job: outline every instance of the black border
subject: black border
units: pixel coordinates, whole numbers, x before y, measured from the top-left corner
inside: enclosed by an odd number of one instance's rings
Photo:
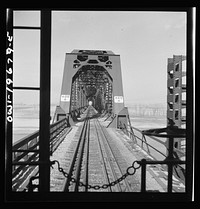
[[[187,164],[187,182],[186,180],[187,188],[186,193],[175,193],[171,194],[163,193],[148,193],[144,194],[140,193],[111,193],[113,194],[105,193],[72,193],[55,193],[51,192],[50,194],[32,193],[34,194],[26,193],[12,192],[7,194],[4,199],[5,202],[33,202],[37,201],[42,202],[42,201],[47,202],[139,202],[143,201],[147,202],[156,201],[161,202],[165,201],[172,202],[186,202],[191,201],[192,197],[193,167],[193,156],[194,152],[193,148],[194,132],[193,134],[194,108],[194,81],[193,70],[187,70],[187,118],[186,122],[187,132],[187,136],[189,137],[190,143],[187,142],[186,160]],[[131,6],[119,7],[96,8],[86,7],[74,7],[72,6],[63,8],[63,7],[48,8],[54,11],[55,10],[73,10],[96,11],[161,11],[183,11],[187,12],[187,69],[191,69],[196,64],[192,62],[193,51],[192,42],[192,5],[192,1],[187,2],[179,1],[178,3],[182,7],[153,7],[152,2],[145,4],[145,7],[141,6],[141,4],[136,3],[135,7]],[[38,7],[32,8],[22,7],[15,7],[14,10],[32,10],[45,9]],[[177,5],[175,1],[171,1],[171,5]],[[153,1],[154,3],[160,5],[157,1]],[[168,1],[164,3],[170,4]],[[199,12],[197,8],[196,13]],[[196,21],[196,25],[198,25],[197,20]]]

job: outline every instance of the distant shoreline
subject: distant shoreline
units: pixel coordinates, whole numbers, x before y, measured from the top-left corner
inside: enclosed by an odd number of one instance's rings
[[[34,104],[30,105],[20,104],[16,104],[14,107],[13,133],[13,143],[26,136],[38,130],[39,128],[39,105]],[[161,107],[161,109],[156,109],[156,112],[155,109],[155,104],[152,110],[150,107],[139,105],[141,106],[130,107],[128,108],[131,122],[131,125],[137,128],[143,130],[141,129],[157,128],[166,126],[166,117],[164,114],[165,110]],[[51,117],[53,118],[54,113],[56,106],[57,105],[53,104],[51,106]]]

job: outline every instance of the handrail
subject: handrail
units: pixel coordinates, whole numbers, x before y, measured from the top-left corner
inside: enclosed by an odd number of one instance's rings
[[[166,142],[164,142],[157,138],[153,136],[145,136],[149,138],[150,138],[159,143],[165,146],[166,148],[167,150],[168,148],[166,146]],[[174,151],[178,153],[179,155],[183,156],[185,155],[184,151],[181,150],[174,147]],[[166,157],[166,155],[162,153],[154,147],[153,147],[148,143],[145,141],[143,141],[145,144],[149,146],[153,149],[161,154]],[[130,127],[138,131],[139,132],[144,136],[144,135],[141,130],[138,129],[132,126]],[[138,138],[138,139],[142,141],[142,139],[141,139],[137,136],[136,135],[134,136]]]
[[[126,135],[128,135],[127,133],[129,133],[129,138],[131,136],[135,137],[134,138],[135,140],[136,138],[139,139],[142,143],[142,149],[143,147],[143,143],[145,143],[147,147],[147,151],[149,155],[155,159],[155,157],[151,155],[149,148],[149,147],[153,149],[160,154],[165,157],[167,156],[165,154],[161,152],[150,144],[148,143],[147,142],[145,136],[142,132],[142,131],[130,125],[127,125],[128,127],[132,129],[131,131],[127,129],[126,125],[125,124],[122,125],[120,121],[120,126],[123,131]],[[150,138],[164,145],[166,145],[165,142],[163,142],[160,140],[152,136],[147,136]],[[141,138],[134,133],[133,129],[134,129],[139,132],[140,132],[142,136]],[[125,133],[124,131],[125,129],[126,131]],[[136,139],[135,141],[137,143]],[[143,140],[144,139],[146,140]]]
[[[30,141],[34,139],[39,136],[39,130],[37,131],[33,132],[35,133],[30,134],[27,136],[26,136],[14,143],[13,148],[15,150],[19,149],[21,147],[26,144]],[[51,129],[57,125],[61,123],[65,120],[65,118],[61,120],[56,122],[56,123],[51,124],[50,127],[50,131],[51,133]]]
[[[120,127],[124,133],[130,137],[130,136],[132,137],[133,135],[134,139],[134,142],[136,138],[140,140],[141,142],[146,144],[147,148],[149,150],[148,146],[149,147],[150,147],[160,154],[164,156],[164,157],[168,156],[164,154],[147,142],[144,134],[143,133],[141,130],[128,124],[127,125],[123,123],[123,125],[120,120]],[[159,139],[154,136],[147,135],[149,136],[146,136],[147,137],[154,140],[155,141],[165,146],[167,150],[166,143],[167,142],[163,142],[163,141]],[[176,148],[173,149],[178,153],[183,156],[184,154],[184,152]],[[142,136],[141,138],[134,133],[133,129],[139,132]],[[131,129],[129,130],[128,131],[128,126]],[[148,151],[148,155],[149,154],[151,155],[149,151]],[[155,158],[154,156],[151,157]],[[145,140],[143,140],[144,138]],[[130,121],[129,122],[130,124]]]
[[[166,159],[162,161],[157,161],[159,160],[154,161],[143,159],[141,161],[137,161],[137,163],[141,165],[141,191],[142,193],[147,192],[146,189],[146,173],[147,165],[154,165],[158,164],[165,165],[165,163],[168,167],[168,174],[167,179],[168,177],[167,191],[168,193],[172,193],[173,187],[172,178],[173,180],[173,166],[180,164],[186,164],[186,162],[184,161],[172,159],[168,158],[170,157],[168,155],[167,159]],[[172,151],[173,153],[173,150]]]
[[[38,162],[39,158],[39,131],[37,131],[25,137],[14,143],[13,147],[12,148],[13,157],[12,161],[13,167],[12,175],[13,181],[13,190],[15,191],[19,189],[22,184],[26,185],[29,183],[24,183],[28,178],[31,175],[36,175],[38,172],[38,165],[34,164],[34,163]],[[50,125],[50,148],[51,154],[55,151],[64,138],[65,136],[71,128],[69,127],[68,122],[66,118],[63,119],[54,123]]]
[[[147,145],[145,146],[149,146],[150,147],[163,156],[166,157],[167,155],[163,153],[154,147],[145,140],[145,141],[143,140],[144,134],[143,135],[142,131],[135,127],[127,125],[128,126],[137,131],[141,133],[139,134],[142,134],[142,138],[139,137],[133,133],[128,130],[128,131],[130,134],[134,134],[134,138],[135,137],[141,141]],[[168,148],[166,146],[166,142],[164,142],[157,138],[153,136],[145,136],[149,138],[150,138],[159,143],[165,146],[166,148],[167,150]],[[184,156],[185,154],[184,152],[176,148],[174,148],[174,151],[177,152],[180,156]],[[156,159],[154,155],[153,157],[149,151],[148,154],[155,159]]]
[[[166,142],[164,142],[154,136],[146,135],[140,130],[139,129],[132,126],[131,127],[131,123],[129,122],[130,125],[122,124],[120,121],[120,127],[124,133],[134,140],[132,141],[137,144],[144,150],[157,162],[158,162],[162,159],[158,159],[158,158],[155,153],[152,153],[149,148],[153,149],[154,150],[165,158],[163,159],[164,161],[168,157],[169,150],[168,146],[166,145],[168,144],[166,140]],[[165,149],[168,150],[168,153],[165,154],[147,142],[146,137],[147,137],[165,146]],[[178,177],[181,178],[181,182],[184,182],[184,177],[182,173],[185,170],[183,165],[178,165],[180,164],[176,163],[177,168],[173,168],[176,170],[174,170]],[[175,158],[177,158],[178,162],[180,158],[184,156],[185,154],[184,152],[174,147],[173,152],[174,159]],[[140,137],[134,133],[133,129],[137,131],[141,134],[141,137]],[[141,145],[139,145],[136,139],[138,139],[142,142]],[[146,145],[147,149],[144,149],[143,144],[143,143]],[[129,128],[131,130],[128,130],[128,126]],[[167,138],[166,139],[167,141]],[[180,177],[181,176],[183,177]]]
[[[165,145],[165,142],[164,142],[153,136],[147,136],[162,144]],[[141,130],[140,130],[135,127],[132,126],[130,127],[138,131],[142,134],[143,134]]]
[[[168,155],[165,155],[165,154],[161,152],[157,149],[148,143],[146,143],[148,142],[141,139],[136,135],[134,133],[134,136],[144,143],[148,146],[155,150],[157,152],[165,157]],[[159,143],[160,143],[166,146],[166,143],[152,136],[146,136],[158,142]],[[132,126],[131,127],[141,133],[143,137],[142,137],[143,139],[144,135],[141,130],[138,129]],[[156,157],[152,156],[150,152],[147,154],[149,154],[154,158]]]
[[[35,131],[34,133],[30,134],[27,136],[26,136],[14,143],[13,148],[14,149],[18,150],[16,149],[18,149],[29,142],[30,141],[34,139],[39,136],[39,131]]]

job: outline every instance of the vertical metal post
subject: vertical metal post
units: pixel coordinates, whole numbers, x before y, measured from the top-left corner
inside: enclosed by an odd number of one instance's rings
[[[194,188],[195,190],[194,183],[195,185],[194,178],[195,172],[194,168],[195,164],[195,149],[197,150],[195,146],[195,127],[196,129],[195,119],[196,113],[195,108],[196,110],[195,103],[195,71],[198,69],[195,69],[195,65],[196,65],[195,61],[197,57],[196,38],[196,32],[197,24],[196,26],[197,20],[196,21],[198,15],[196,14],[197,10],[195,7],[191,7],[188,9],[187,16],[187,58],[186,83],[187,87],[186,94],[187,105],[186,116],[186,129],[187,127],[186,134],[186,177],[187,175],[186,182],[186,193],[191,195],[191,199],[195,197]]]
[[[43,163],[39,165],[39,192],[49,192],[50,186],[50,167],[49,163],[50,151],[50,77],[51,55],[51,10],[42,10],[41,13],[41,23],[40,46],[40,128],[39,151],[39,160]]]
[[[171,193],[172,191],[172,178],[173,170],[173,166],[170,162],[170,164],[168,164],[168,193]]]
[[[146,192],[146,159],[142,159],[141,162],[141,192]]]
[[[173,165],[174,164],[170,163],[168,165],[168,192],[171,193],[172,191],[172,183],[173,169]],[[173,153],[174,139],[173,137],[169,137],[168,140],[168,155],[167,159],[171,161],[171,160],[175,159],[173,157]]]
[[[142,134],[142,142],[141,146],[143,150],[143,146],[144,140],[143,142],[144,136],[144,134]]]
[[[149,145],[148,145],[145,135],[143,135],[145,142],[148,152],[149,154],[150,152]]]

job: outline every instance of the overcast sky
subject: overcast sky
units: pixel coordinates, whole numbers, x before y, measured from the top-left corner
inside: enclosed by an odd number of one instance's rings
[[[51,87],[51,99],[52,103],[59,104],[59,100],[61,88],[64,65],[65,53],[69,53],[74,49],[110,50],[120,55],[124,95],[125,103],[144,103],[148,102],[152,103],[157,102],[166,103],[167,95],[167,58],[177,55],[186,55],[186,12],[145,12],[121,11],[52,11],[52,52],[51,68],[52,72]],[[40,50],[39,46],[40,36],[40,32],[31,30],[27,31],[23,30],[14,30],[14,86],[39,86],[39,64]],[[40,26],[39,12],[26,12],[16,11],[14,14],[14,25],[23,25]],[[16,103],[39,103],[39,93],[32,91],[24,91],[14,90],[14,98]]]

